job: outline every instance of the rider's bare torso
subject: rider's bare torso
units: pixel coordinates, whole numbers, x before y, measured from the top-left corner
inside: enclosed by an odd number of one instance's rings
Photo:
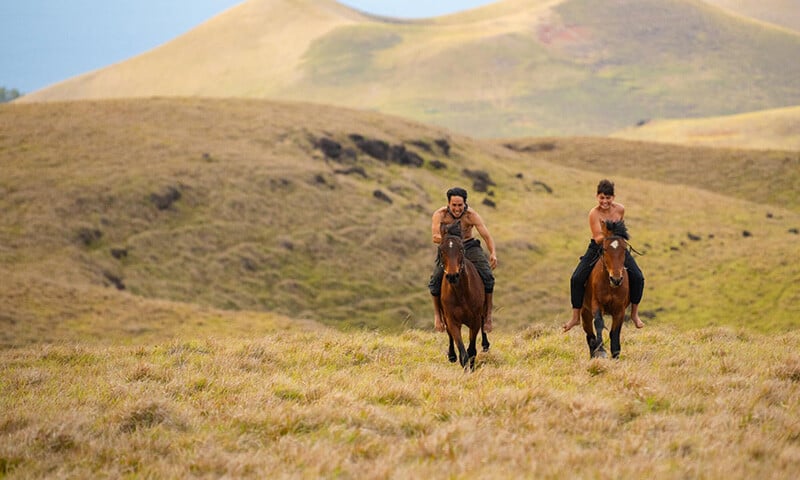
[[[598,205],[591,209],[589,213],[589,224],[592,236],[595,242],[599,243],[603,240],[604,236],[602,228],[603,224],[607,221],[620,222],[624,217],[624,206],[613,201],[613,196],[608,196],[600,194],[598,197]]]
[[[435,212],[440,217],[440,223],[447,225],[453,224],[460,220],[461,224],[461,235],[464,241],[471,240],[474,236],[474,230],[476,223],[471,210],[467,210],[457,217],[451,212],[447,206],[443,206]]]

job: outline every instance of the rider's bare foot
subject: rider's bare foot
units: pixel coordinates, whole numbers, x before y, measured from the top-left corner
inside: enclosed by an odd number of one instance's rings
[[[436,314],[434,321],[435,330],[438,332],[444,332],[445,330],[445,326],[440,316]]]
[[[573,315],[570,321],[566,323],[562,326],[563,332],[567,332],[568,331],[573,327],[579,324],[580,322],[579,310],[575,311],[573,311]]]
[[[642,328],[645,326],[641,319],[639,317],[638,313],[638,309],[639,305],[637,304],[632,304],[631,307],[630,317],[637,329],[638,328]]]
[[[492,321],[492,317],[491,315],[487,315],[486,319],[484,320],[483,331],[485,333],[489,333],[491,332],[493,328]]]

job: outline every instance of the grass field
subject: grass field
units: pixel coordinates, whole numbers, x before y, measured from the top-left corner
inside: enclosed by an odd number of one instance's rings
[[[800,469],[798,320],[800,270],[796,258],[800,208],[796,194],[798,152],[696,148],[597,138],[533,138],[485,141],[383,115],[315,105],[246,100],[151,99],[0,105],[0,475],[15,478],[155,477],[432,478],[633,478],[788,478]],[[429,238],[430,215],[453,184],[469,188],[471,205],[486,219],[499,249],[493,345],[470,375],[446,361],[446,337],[433,332],[427,283],[434,251]],[[586,217],[598,179],[614,178],[646,279],[643,331],[624,325],[620,361],[590,360],[583,333],[559,331],[569,312],[568,278],[587,242]],[[373,158],[363,148],[365,138],[418,154],[421,166]],[[473,183],[477,171],[492,181],[485,193]],[[323,138],[340,144],[340,155],[325,154]]]
[[[515,333],[497,333],[491,352],[479,354],[476,373],[469,375],[445,360],[445,338],[439,334],[412,330],[392,335],[363,332],[344,333],[327,330],[255,332],[247,338],[194,335],[180,339],[137,346],[96,346],[89,344],[40,345],[0,351],[0,472],[11,478],[159,477],[322,478],[627,478],[791,478],[800,468],[800,360],[798,331],[767,336],[743,330],[719,327],[683,332],[664,326],[624,334],[621,361],[590,360],[581,334],[564,335],[551,326],[537,324]]]

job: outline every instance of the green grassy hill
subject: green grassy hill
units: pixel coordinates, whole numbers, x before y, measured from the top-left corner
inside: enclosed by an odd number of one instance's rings
[[[496,316],[500,331],[522,330],[532,323],[562,324],[569,310],[568,279],[587,242],[586,213],[594,204],[594,188],[601,177],[616,180],[619,200],[627,206],[627,220],[648,282],[643,309],[650,324],[683,327],[729,325],[774,331],[797,327],[800,298],[794,286],[800,278],[800,267],[794,260],[800,216],[796,195],[797,153],[699,149],[615,140],[587,139],[481,141],[393,117],[315,105],[246,100],[152,99],[143,100],[2,105],[0,109],[0,209],[0,297],[3,344],[14,345],[55,338],[104,337],[109,316],[121,319],[113,331],[155,337],[191,331],[195,320],[221,330],[235,312],[244,312],[252,325],[280,326],[288,320],[311,320],[334,326],[400,331],[431,328],[431,306],[426,286],[435,252],[429,233],[431,211],[444,204],[444,190],[458,184],[470,189],[470,203],[487,221],[498,245]],[[492,182],[484,193],[475,182],[476,175]]]
[[[648,119],[706,117],[800,105],[800,93],[794,80],[800,76],[800,34],[751,21],[694,0],[647,0],[604,2],[582,0],[540,1],[506,0],[454,15],[420,21],[403,21],[364,15],[330,0],[252,0],[230,10],[169,43],[127,61],[62,82],[24,97],[23,101],[168,96],[238,97],[309,101],[377,111],[400,116],[479,138],[554,135],[605,135]]]
[[[727,116],[697,119],[659,120],[635,127],[630,127],[610,136],[617,138],[625,138],[634,140],[655,141],[687,145],[736,148],[775,149],[789,151],[800,151],[800,107],[785,108]]]
[[[800,4],[795,0],[702,0],[705,2],[722,8],[739,15],[760,21],[770,23],[784,28],[788,28],[796,31],[800,31]]]

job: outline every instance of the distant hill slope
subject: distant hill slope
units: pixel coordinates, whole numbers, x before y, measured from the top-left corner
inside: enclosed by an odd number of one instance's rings
[[[741,15],[787,28],[800,32],[800,0],[702,0],[708,3]]]
[[[799,105],[800,35],[747,20],[693,0],[636,0],[610,1],[566,0],[507,0],[454,15],[420,21],[405,21],[364,15],[330,0],[249,0],[167,44],[132,59],[69,80],[23,97],[22,101],[168,96],[240,97],[310,101],[394,114],[475,137],[519,137],[549,135],[606,135],[647,119],[705,117]]]
[[[594,187],[603,176],[615,180],[635,246],[646,254],[638,260],[648,278],[643,311],[652,325],[663,322],[682,327],[726,324],[772,330],[798,327],[800,267],[791,254],[797,251],[800,205],[796,192],[800,160],[797,153],[702,149],[607,139],[522,139],[499,142],[482,141],[382,114],[302,103],[280,103],[261,100],[143,99],[0,105],[0,170],[0,321],[5,345],[36,338],[36,331],[95,332],[109,316],[138,332],[186,332],[195,320],[224,328],[225,317],[214,311],[267,312],[280,318],[252,316],[252,324],[275,328],[285,317],[347,327],[400,331],[409,328],[431,328],[431,304],[426,287],[435,251],[430,239],[430,213],[445,202],[444,191],[455,184],[469,188],[471,205],[487,220],[499,249],[495,303],[498,328],[516,330],[536,322],[559,325],[568,314],[568,279],[587,242],[586,213],[594,203]]]
[[[793,107],[727,116],[698,119],[656,120],[637,127],[631,127],[612,134],[611,137],[638,140],[665,142],[688,145],[737,148],[770,149],[800,151],[800,107]]]

